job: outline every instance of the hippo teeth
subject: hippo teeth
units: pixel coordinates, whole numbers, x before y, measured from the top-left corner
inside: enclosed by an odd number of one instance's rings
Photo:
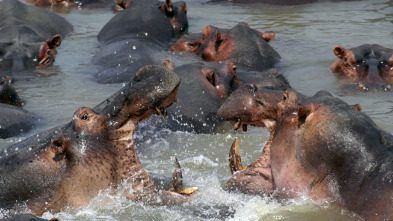
[[[161,112],[159,108],[157,107],[155,107],[156,113],[158,116],[162,113]]]
[[[166,107],[160,107],[162,108],[155,107],[156,113],[158,116],[161,115],[165,118],[167,117],[168,113]]]
[[[230,149],[229,156],[229,166],[232,174],[233,174],[238,171],[243,170],[247,168],[247,166],[242,166],[240,153],[239,146],[239,139],[237,136],[236,138],[232,145]]]
[[[236,122],[234,126],[234,130],[238,130],[240,128],[241,124],[241,122],[239,121],[237,122]]]
[[[244,132],[247,132],[247,124],[244,124],[242,128]]]

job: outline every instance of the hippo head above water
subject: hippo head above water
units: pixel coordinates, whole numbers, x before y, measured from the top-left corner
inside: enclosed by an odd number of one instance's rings
[[[230,60],[236,64],[241,70],[252,71],[264,71],[273,67],[280,60],[280,56],[268,43],[275,38],[275,32],[260,32],[249,27],[248,23],[240,23],[229,29],[222,29],[209,25],[203,30],[201,35],[196,34],[192,34],[178,40],[175,44],[170,47],[169,51],[187,51],[198,54],[204,61],[221,61]]]
[[[55,60],[56,54],[56,48],[60,46],[62,39],[61,34],[63,36],[72,31],[72,25],[68,23],[65,19],[58,15],[47,10],[24,4],[16,0],[5,0],[0,3],[0,71],[12,70],[17,71],[32,68],[38,66],[48,66]]]
[[[256,89],[240,91],[232,100],[231,96],[219,111],[219,116],[238,121],[242,125],[248,124],[267,127],[270,132],[270,136],[259,158],[253,163],[247,167],[242,167],[239,152],[238,141],[233,144],[230,154],[230,165],[234,175],[224,186],[229,190],[236,190],[244,193],[259,194],[273,194],[280,198],[288,198],[307,197],[318,202],[327,200],[358,214],[366,220],[390,220],[393,216],[393,211],[390,203],[393,195],[392,187],[393,151],[393,136],[377,127],[368,116],[360,112],[355,108],[325,91],[321,91],[310,97],[299,96],[297,92],[291,89],[281,93],[258,93]]]
[[[138,122],[154,114],[165,113],[165,108],[172,104],[175,99],[180,80],[175,73],[165,68],[157,66],[146,66],[137,73],[135,78],[121,90],[97,106],[93,109],[82,107],[75,111],[71,122],[29,138],[5,149],[0,152],[0,208],[13,208],[18,204],[24,204],[35,214],[39,215],[46,211],[56,212],[66,207],[79,207],[85,205],[101,191],[113,187],[115,191],[122,184],[127,183],[125,187],[130,189],[125,196],[129,199],[153,205],[168,205],[183,202],[187,198],[176,192],[158,190],[150,177],[142,167],[134,147],[133,134]]]
[[[381,88],[384,90],[390,90],[393,83],[393,49],[386,48],[375,44],[372,45],[366,44],[354,48],[346,49],[340,46],[336,46],[334,49],[334,53],[338,59],[330,66],[331,71],[341,74],[351,80],[358,82],[358,89],[363,90],[368,90],[372,88]]]

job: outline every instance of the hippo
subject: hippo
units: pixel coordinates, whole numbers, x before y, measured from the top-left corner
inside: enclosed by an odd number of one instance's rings
[[[24,4],[16,0],[5,0],[0,3],[0,71],[11,71],[15,72],[40,66],[44,67],[52,64],[56,56],[56,48],[60,46],[62,41],[62,37],[73,31],[73,26],[60,16],[44,9]]]
[[[141,69],[129,83],[119,91],[92,109],[87,107],[78,108],[73,115],[71,122],[42,132],[16,144],[9,146],[0,152],[0,208],[14,208],[25,204],[33,215],[40,215],[47,211],[55,213],[66,207],[75,208],[85,205],[102,190],[109,189],[116,192],[123,184],[127,190],[123,192],[128,199],[150,205],[171,205],[186,202],[190,198],[179,193],[179,181],[175,179],[173,191],[159,190],[154,184],[148,173],[143,169],[134,147],[133,136],[136,127],[140,121],[147,118],[153,114],[164,113],[166,108],[174,102],[180,80],[174,72],[163,67],[151,65]],[[173,177],[182,177],[178,174]],[[179,172],[178,167],[175,172]]]
[[[172,116],[165,119],[155,117],[151,119],[153,125],[170,129],[174,131],[184,131],[198,133],[208,133],[219,132],[227,129],[223,120],[217,116],[217,111],[222,103],[228,98],[232,92],[245,83],[252,83],[256,86],[273,89],[284,90],[291,88],[285,77],[274,70],[263,72],[237,72],[237,66],[232,62],[229,61],[221,63],[205,63],[199,62],[182,65],[173,69],[182,79],[182,83],[179,87],[177,99],[177,105],[169,107],[167,111]]]
[[[336,73],[352,81],[357,82],[357,89],[364,91],[372,89],[380,89],[390,91],[393,80],[393,49],[387,48],[377,44],[364,44],[354,48],[346,49],[341,46],[334,46],[334,55],[338,58],[330,67],[331,71]]]
[[[0,219],[0,221],[48,221],[48,220],[40,218],[36,216],[34,216],[30,214],[20,214],[13,216],[14,217],[4,219]],[[60,221],[56,218],[53,218],[49,221]]]
[[[2,76],[0,80],[0,103],[2,103],[21,107],[23,103],[22,100],[17,93],[14,87],[12,86],[13,80],[14,79],[9,76]]]
[[[2,76],[0,84],[0,138],[4,139],[20,135],[20,134],[25,133],[31,130],[36,124],[37,119],[36,116],[26,111],[21,108],[23,102],[12,85],[14,79],[8,76]]]
[[[137,1],[132,3],[131,6],[125,9],[112,18],[100,31],[97,38],[101,45],[99,50],[93,58],[93,63],[103,67],[95,77],[98,83],[118,83],[127,82],[141,67],[151,64],[160,64],[164,57],[168,56],[166,49],[169,43],[173,38],[186,30],[188,25],[187,16],[187,7],[185,2],[181,1],[172,4],[171,1],[161,2],[152,0],[146,1]],[[165,10],[172,12],[166,12]]]
[[[242,22],[229,29],[223,29],[208,25],[202,32],[201,38],[198,41],[196,33],[180,39],[168,49],[171,51],[187,51],[196,54],[206,61],[214,61],[216,62],[229,60],[235,63],[239,70],[252,71],[264,71],[271,68],[280,61],[280,55],[267,43],[274,39],[275,33],[270,31],[268,32],[260,32],[249,27],[247,23]]]
[[[315,201],[328,201],[343,207],[358,214],[366,220],[389,220],[393,218],[393,212],[390,201],[393,195],[392,173],[393,165],[393,135],[381,129],[365,114],[326,91],[321,91],[310,97],[299,96],[297,92],[292,89],[267,93],[251,86],[247,86],[249,90],[244,89],[232,98],[230,96],[217,113],[223,118],[237,121],[242,125],[251,125],[267,127],[271,135],[259,159],[247,167],[242,166],[236,141],[232,147],[230,163],[234,175],[224,186],[229,190],[236,190],[244,193],[259,194],[273,194],[280,198],[293,198],[306,196]]]

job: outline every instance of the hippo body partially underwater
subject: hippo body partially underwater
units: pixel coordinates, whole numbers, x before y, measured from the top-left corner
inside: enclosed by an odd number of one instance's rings
[[[393,216],[393,211],[391,206],[393,193],[392,175],[393,165],[393,135],[378,128],[368,116],[360,112],[358,106],[351,106],[323,90],[310,97],[303,97],[293,90],[262,92],[252,89],[236,92],[220,108],[219,115],[228,120],[235,120],[244,126],[251,125],[267,127],[271,135],[260,157],[253,163],[245,168],[241,165],[236,143],[232,147],[231,168],[233,172],[233,176],[225,185],[228,190],[237,190],[244,193],[259,194],[271,194],[276,191],[276,196],[283,198],[297,198],[305,195],[316,201],[327,200],[332,202],[358,214],[367,220],[390,220]],[[227,108],[236,104],[235,110]],[[255,108],[245,108],[245,105],[254,106]]]
[[[14,208],[24,204],[34,215],[41,215],[46,211],[57,212],[66,207],[76,208],[85,205],[102,190],[118,186],[125,182],[131,185],[132,191],[124,191],[129,193],[126,197],[131,200],[143,202],[150,205],[163,205],[174,204],[185,201],[186,197],[174,192],[158,190],[147,172],[143,169],[136,152],[133,140],[133,133],[138,122],[154,114],[164,113],[167,106],[171,105],[175,98],[178,86],[180,82],[179,77],[173,72],[165,68],[157,66],[146,66],[137,73],[135,78],[121,90],[97,106],[93,109],[85,107],[79,108],[75,113],[71,122],[33,136],[21,142],[1,150],[0,155],[0,207],[4,209]]]

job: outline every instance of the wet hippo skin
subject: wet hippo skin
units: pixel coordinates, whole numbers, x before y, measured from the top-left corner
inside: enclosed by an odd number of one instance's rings
[[[53,63],[56,57],[56,48],[60,46],[63,37],[73,30],[72,25],[59,15],[37,7],[24,4],[16,0],[5,0],[0,3],[0,71],[11,71],[15,72],[40,66],[47,66]]]
[[[138,72],[133,80],[118,92],[92,109],[86,107],[82,107],[76,110],[70,123],[50,129],[4,149],[0,153],[0,208],[12,208],[23,202],[34,215],[40,215],[46,211],[55,213],[66,207],[79,207],[85,205],[102,190],[112,187],[114,191],[125,182],[125,195],[128,199],[152,205],[170,205],[185,202],[188,198],[179,194],[176,187],[176,192],[159,190],[154,184],[147,172],[143,169],[136,152],[133,140],[133,134],[138,122],[154,114],[165,113],[165,109],[174,102],[180,79],[174,72],[159,66],[147,66]]]
[[[274,65],[280,61],[280,56],[268,43],[275,38],[275,32],[260,32],[254,29],[250,28],[248,24],[243,22],[244,23],[239,23],[230,29],[222,29],[209,25],[203,30],[201,35],[195,34],[191,34],[180,39],[170,47],[169,51],[187,51],[196,54],[206,61],[216,61],[216,62],[229,60],[235,63],[239,70],[248,71],[264,71],[274,67]]]
[[[296,91],[292,90],[273,92],[268,92],[254,88],[253,90],[243,90],[233,94],[219,110],[219,115],[226,119],[238,121],[243,125],[251,125],[267,127],[271,135],[259,159],[245,169],[234,172],[233,176],[226,184],[227,189],[240,191],[245,193],[260,194],[265,193],[270,194],[277,190],[275,195],[280,198],[296,198],[304,195],[316,201],[326,200],[343,207],[358,214],[366,220],[376,220],[391,219],[393,215],[391,204],[392,190],[391,176],[393,153],[392,154],[393,136],[389,133],[382,130],[366,115],[362,113],[356,108],[333,96],[329,92],[321,91],[310,97],[299,97]],[[233,106],[235,101],[237,105],[235,109],[228,110],[228,105]],[[255,108],[241,108],[247,104],[255,105]]]
[[[100,66],[99,72],[95,77],[99,83],[116,83],[127,82],[141,67],[151,64],[161,64],[164,59],[168,56],[166,49],[170,41],[175,37],[186,30],[188,25],[186,3],[181,1],[173,4],[169,1],[163,3],[153,0],[146,1],[136,1],[127,8],[116,15],[102,28],[97,37],[101,45],[93,59],[93,63]],[[172,13],[167,13],[161,10],[161,6],[169,2]]]
[[[330,67],[331,71],[350,80],[357,83],[357,89],[362,91],[373,90],[383,90],[390,91],[393,83],[393,49],[383,47],[383,46],[375,44],[365,44],[354,48],[346,49],[341,46],[335,46],[334,51],[335,56],[338,58]]]

